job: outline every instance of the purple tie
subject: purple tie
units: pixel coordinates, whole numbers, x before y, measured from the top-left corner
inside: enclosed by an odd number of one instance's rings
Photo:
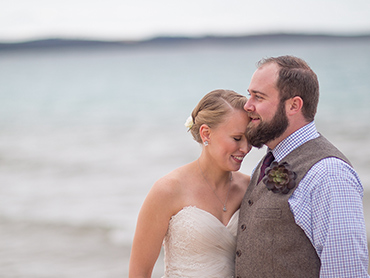
[[[269,152],[268,152],[265,158],[261,167],[260,175],[257,183],[258,184],[262,179],[265,175],[265,171],[267,167],[269,167],[272,162],[273,162],[274,158],[274,157],[271,151]]]

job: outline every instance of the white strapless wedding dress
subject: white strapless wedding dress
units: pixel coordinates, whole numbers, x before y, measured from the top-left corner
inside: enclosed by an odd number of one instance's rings
[[[165,262],[165,273],[164,278],[187,277],[193,277],[222,278],[233,277],[234,273],[234,266],[236,243],[236,239],[239,211],[236,211],[226,226],[221,223],[217,218],[208,212],[193,206],[189,206],[184,208],[171,218],[167,233],[164,239]]]

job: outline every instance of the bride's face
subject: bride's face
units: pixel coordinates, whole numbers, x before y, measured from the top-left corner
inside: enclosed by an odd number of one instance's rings
[[[210,131],[210,143],[207,147],[212,158],[223,170],[230,171],[236,171],[240,169],[243,160],[245,156],[251,149],[251,145],[248,143],[245,135],[247,126],[249,122],[248,114],[243,110],[238,110],[234,109],[226,118],[225,121],[215,128]]]

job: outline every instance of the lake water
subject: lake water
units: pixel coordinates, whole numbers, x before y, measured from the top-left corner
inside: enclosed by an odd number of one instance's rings
[[[201,149],[187,132],[183,124],[203,95],[214,89],[221,88],[231,89],[244,94],[255,69],[255,63],[262,57],[292,54],[305,59],[318,75],[321,88],[320,102],[316,122],[319,131],[343,151],[352,162],[363,183],[365,192],[364,205],[367,227],[370,232],[370,109],[370,41],[353,39],[340,42],[319,41],[305,42],[280,41],[259,43],[168,45],[122,49],[83,49],[2,51],[0,57],[0,277],[52,278],[68,277],[110,278],[127,276],[130,248],[139,209],[151,185],[160,177],[174,169],[197,158]],[[253,150],[246,158],[241,171],[249,174],[263,154],[263,150]],[[159,262],[152,277],[161,277],[163,265]]]

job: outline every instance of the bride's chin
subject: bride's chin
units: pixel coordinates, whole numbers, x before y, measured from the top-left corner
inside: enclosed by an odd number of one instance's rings
[[[229,170],[231,172],[235,172],[240,170],[241,166],[241,164],[237,165],[234,164],[232,168],[231,166]]]
[[[240,166],[235,169],[232,171],[239,171],[241,167]]]

